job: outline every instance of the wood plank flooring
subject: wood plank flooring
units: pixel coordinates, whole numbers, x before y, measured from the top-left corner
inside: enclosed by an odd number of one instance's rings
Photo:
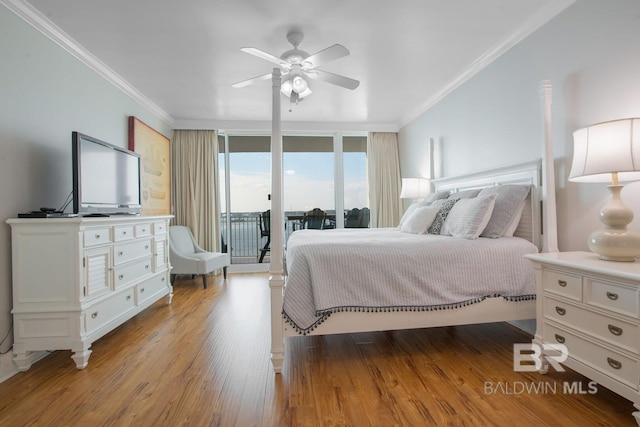
[[[176,281],[173,303],[168,306],[164,299],[93,344],[88,368],[77,371],[68,351],[54,352],[25,371],[0,384],[0,426],[382,426],[465,425],[634,426],[632,403],[599,386],[595,394],[564,394],[562,382],[580,382],[582,391],[588,391],[588,380],[573,372],[541,374],[513,372],[512,343],[530,343],[531,336],[505,323],[391,332],[287,338],[287,353],[282,375],[274,375],[269,360],[268,274],[230,274],[226,284],[219,276],[209,279],[209,288],[204,290],[200,279]]]

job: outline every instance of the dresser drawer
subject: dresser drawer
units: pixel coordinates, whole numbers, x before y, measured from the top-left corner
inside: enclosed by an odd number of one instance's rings
[[[152,233],[152,224],[150,223],[142,223],[144,224],[139,224],[135,225],[135,235],[137,238],[141,237],[150,236]]]
[[[609,282],[593,278],[585,277],[585,302],[591,305],[599,307],[619,313],[638,318],[638,286],[626,286],[623,284]]]
[[[544,337],[544,341],[550,343],[558,343],[566,345],[569,353],[569,357],[586,364],[628,386],[636,390],[639,384],[639,373],[640,365],[638,360],[628,357],[620,353],[586,340],[562,329],[549,325],[545,325]]]
[[[87,333],[91,333],[114,319],[130,310],[135,308],[135,302],[133,293],[133,289],[131,289],[108,298],[94,305],[85,311],[86,327]]]
[[[574,275],[564,272],[547,269],[545,269],[543,273],[543,282],[545,291],[564,296],[578,301],[582,301],[582,277],[578,275]]]
[[[149,256],[152,254],[152,244],[151,240],[136,240],[136,241],[124,244],[119,244],[114,246],[114,253],[113,257],[115,266],[137,259]]]
[[[159,234],[165,234],[167,231],[167,225],[166,221],[158,221],[153,223],[153,229],[154,234],[158,235]]]
[[[544,301],[544,317],[596,337],[600,339],[634,352],[639,351],[638,339],[639,325],[620,320],[551,298],[545,296]]]
[[[109,243],[111,242],[110,228],[97,228],[95,229],[88,229],[84,231],[84,246],[87,247],[92,246]]]
[[[150,257],[134,263],[127,264],[123,266],[117,267],[114,270],[114,279],[115,289],[121,288],[152,273],[152,263]]]
[[[153,297],[158,293],[168,289],[167,282],[167,274],[161,274],[153,277],[137,285],[136,288],[137,304],[139,305],[143,303]]]
[[[118,226],[114,226],[114,242],[129,240],[133,239],[135,237],[134,232],[134,225],[122,225]]]

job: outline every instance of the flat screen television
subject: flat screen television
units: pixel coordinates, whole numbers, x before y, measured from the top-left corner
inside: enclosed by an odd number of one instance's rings
[[[73,193],[73,212],[80,215],[101,214],[108,215],[123,214],[141,214],[141,179],[140,174],[141,160],[139,154],[113,145],[78,132],[72,132]]]

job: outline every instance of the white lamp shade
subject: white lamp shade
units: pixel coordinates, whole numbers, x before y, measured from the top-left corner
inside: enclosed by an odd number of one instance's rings
[[[311,94],[312,92],[308,85],[308,82],[303,78],[299,76],[294,76],[283,81],[281,87],[281,93],[287,97],[290,97],[292,91],[298,93],[298,98],[302,99],[303,98]]]
[[[401,191],[400,198],[423,198],[430,194],[430,181],[425,178],[402,178],[402,187]]]
[[[632,118],[605,122],[592,125],[574,132],[574,149],[573,160],[569,180],[576,182],[612,182],[611,173],[618,173],[618,181],[625,182],[640,180],[640,118]]]

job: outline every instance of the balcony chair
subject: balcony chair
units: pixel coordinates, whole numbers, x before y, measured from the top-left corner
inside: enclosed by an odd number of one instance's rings
[[[222,268],[225,281],[227,277],[227,266],[230,265],[230,258],[228,253],[216,252],[208,252],[198,246],[190,229],[185,226],[169,226],[169,235],[170,260],[172,267],[171,275],[172,283],[176,275],[181,274],[192,275],[192,279],[197,274],[202,276],[204,288],[207,288],[207,275],[216,270]]]
[[[361,209],[361,213],[360,228],[367,228],[369,227],[370,219],[370,209],[366,207],[365,207]]]
[[[310,229],[322,229],[326,228],[325,226],[326,212],[318,208],[315,208],[304,214],[303,223],[303,228]]]
[[[361,224],[362,215],[362,211],[357,208],[353,208],[347,212],[345,219],[345,228],[360,228]]]
[[[264,259],[266,253],[270,251],[270,210],[266,210],[268,211],[263,212],[259,215],[259,219],[260,233],[261,238],[267,237],[266,242],[260,251],[259,263],[262,263]]]

